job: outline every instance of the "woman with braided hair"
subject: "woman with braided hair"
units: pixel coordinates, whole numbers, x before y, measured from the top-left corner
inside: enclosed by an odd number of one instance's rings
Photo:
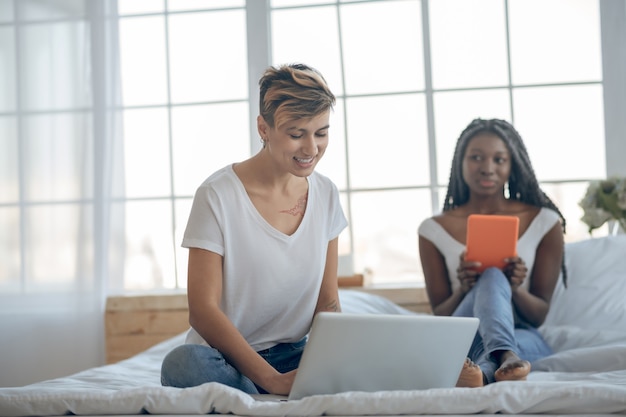
[[[457,386],[475,387],[494,382],[509,380],[525,380],[531,368],[531,362],[550,354],[551,350],[537,330],[544,321],[549,309],[551,297],[561,271],[564,281],[566,277],[563,259],[565,220],[559,210],[539,186],[525,146],[520,135],[510,123],[497,119],[474,119],[462,133],[456,145],[443,212],[422,222],[418,230],[419,240],[419,252],[427,290],[433,312],[437,315],[479,317],[480,325]],[[502,270],[492,267],[480,273],[475,269],[481,264],[464,260],[467,220],[470,214],[491,214],[515,216],[519,218],[518,256],[505,259],[506,265]]]

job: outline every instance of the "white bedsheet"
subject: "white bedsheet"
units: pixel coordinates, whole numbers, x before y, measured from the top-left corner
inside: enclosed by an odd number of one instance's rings
[[[257,400],[237,390],[215,383],[209,383],[195,388],[179,389],[159,386],[159,374],[161,359],[170,349],[184,341],[182,334],[134,357],[116,364],[90,369],[71,376],[38,383],[19,388],[5,388],[0,390],[0,416],[62,415],[66,414],[87,415],[106,414],[129,415],[146,413],[155,414],[201,414],[214,413],[258,416],[313,415],[365,415],[507,413],[535,414],[539,413],[574,414],[626,413],[626,372],[624,361],[626,357],[626,340],[607,348],[601,346],[565,351],[543,360],[537,370],[532,372],[528,381],[493,384],[479,389],[437,389],[422,391],[397,391],[370,393],[351,392],[337,395],[309,397],[301,400],[285,402]],[[577,364],[586,364],[590,356],[596,359],[594,364],[604,368],[602,372],[583,370]],[[616,363],[620,369],[610,370]]]
[[[160,362],[166,353],[185,339],[182,334],[129,359],[115,364],[87,370],[74,375],[17,388],[0,388],[0,416],[65,415],[133,415],[145,413],[178,415],[215,413],[256,416],[348,415],[352,416],[413,414],[417,415],[495,413],[539,414],[592,414],[626,413],[626,256],[626,236],[594,239],[565,247],[571,282],[566,291],[560,284],[556,290],[549,316],[540,330],[556,353],[534,363],[528,381],[498,383],[475,389],[458,388],[417,391],[395,391],[371,393],[352,392],[327,396],[315,396],[291,402],[260,400],[220,384],[212,383],[189,389],[167,388],[159,385]],[[341,291],[342,308],[347,312],[412,314],[383,298],[353,291]]]
[[[626,332],[584,330],[568,326],[541,329],[553,337],[552,343],[577,339],[577,345],[568,349],[565,341],[563,350],[534,364],[529,381],[493,384],[481,389],[439,389],[420,391],[395,391],[371,393],[351,392],[337,395],[309,397],[298,401],[269,401],[256,399],[237,390],[215,383],[209,383],[195,388],[179,389],[159,386],[160,361],[168,351],[185,340],[183,334],[162,343],[134,357],[116,364],[90,369],[71,376],[33,384],[25,387],[0,389],[0,416],[61,415],[65,414],[88,415],[104,414],[129,415],[146,413],[155,414],[200,414],[215,413],[257,416],[314,415],[365,415],[507,413],[601,414],[606,413],[626,413]],[[351,291],[342,291],[342,303],[346,311],[379,312],[410,314],[379,297]]]

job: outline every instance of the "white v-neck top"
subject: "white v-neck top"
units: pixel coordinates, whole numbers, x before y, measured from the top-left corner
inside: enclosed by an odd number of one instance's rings
[[[448,272],[448,276],[453,290],[461,284],[456,277],[461,253],[465,250],[465,244],[458,241],[451,236],[438,222],[431,218],[428,218],[421,223],[418,229],[418,234],[432,242],[440,252],[444,256]],[[560,217],[557,212],[548,208],[542,208],[531,222],[528,228],[518,240],[517,248],[518,256],[524,260],[530,274],[533,269],[537,247],[547,232],[558,222]],[[528,288],[530,279],[523,282],[522,286]]]
[[[314,171],[307,179],[309,185],[306,209],[300,225],[293,234],[287,235],[271,226],[257,211],[232,167],[228,165],[210,176],[197,190],[181,246],[188,248],[201,248],[223,256],[223,281],[222,310],[252,347],[258,351],[268,348],[278,343],[296,342],[305,336],[310,328],[324,272],[328,243],[339,235],[348,224],[341,207],[337,187],[326,177]],[[207,344],[192,328],[187,337],[187,343]]]

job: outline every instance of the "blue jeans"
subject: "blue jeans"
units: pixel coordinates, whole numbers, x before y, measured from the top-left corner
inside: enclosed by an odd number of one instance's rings
[[[161,371],[161,385],[182,388],[197,386],[209,382],[218,382],[241,390],[250,394],[268,393],[260,387],[254,384],[250,379],[243,375],[223,357],[222,353],[216,349],[205,345],[185,344],[175,348],[167,354],[163,361]],[[303,350],[307,340],[306,337],[295,343],[278,344],[270,348],[257,352],[262,357],[279,372],[283,373],[293,370],[298,367]]]
[[[488,268],[478,278],[474,287],[468,292],[455,311],[452,316],[471,317],[476,317],[480,319],[479,328],[468,354],[471,360],[478,364],[489,383],[494,382],[494,375],[499,365],[491,355],[494,351],[507,350],[516,352],[520,358],[531,362],[551,354],[552,350],[544,340],[536,328],[516,317],[512,303],[512,291],[508,280],[502,271],[496,268]]]

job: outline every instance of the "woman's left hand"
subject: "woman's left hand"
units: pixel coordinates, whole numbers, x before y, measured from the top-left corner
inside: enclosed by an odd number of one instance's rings
[[[505,275],[508,279],[510,283],[512,290],[515,291],[521,286],[525,279],[527,275],[528,270],[526,266],[524,261],[518,257],[512,257],[505,260],[507,263],[503,271]]]

